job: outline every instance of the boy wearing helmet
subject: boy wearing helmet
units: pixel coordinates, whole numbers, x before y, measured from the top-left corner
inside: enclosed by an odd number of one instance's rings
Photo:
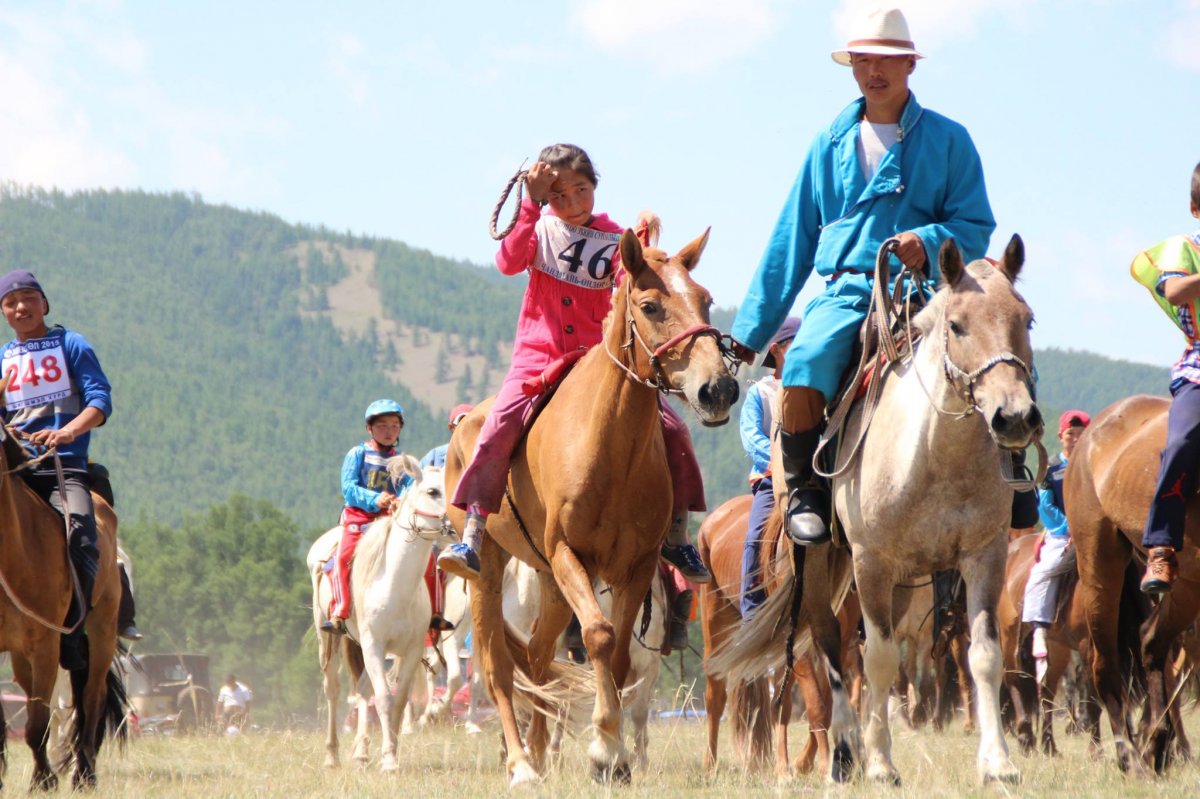
[[[380,515],[388,511],[410,478],[406,474],[399,485],[393,484],[386,470],[387,459],[397,454],[395,447],[404,424],[404,410],[398,402],[387,398],[370,403],[365,413],[366,428],[369,434],[368,439],[351,449],[345,456],[341,471],[342,491],[345,503],[340,521],[342,532],[336,556],[332,583],[333,597],[329,619],[321,624],[322,631],[343,633],[350,606],[350,570],[354,552],[365,528]]]

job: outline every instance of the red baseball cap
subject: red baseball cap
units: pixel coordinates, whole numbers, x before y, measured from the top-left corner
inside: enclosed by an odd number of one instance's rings
[[[1091,420],[1089,415],[1085,412],[1081,410],[1074,409],[1064,412],[1060,417],[1058,431],[1060,435],[1069,427],[1073,426],[1078,427],[1085,428],[1089,425]]]
[[[453,429],[473,408],[472,404],[463,403],[455,406],[450,412],[449,417],[448,426]]]

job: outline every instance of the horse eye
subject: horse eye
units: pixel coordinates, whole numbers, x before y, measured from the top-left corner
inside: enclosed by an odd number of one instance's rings
[[[644,315],[651,316],[658,312],[658,307],[655,303],[649,302],[641,303],[640,309]]]
[[[962,336],[964,331],[958,323],[952,320],[949,323],[949,327],[952,333],[956,336]]]

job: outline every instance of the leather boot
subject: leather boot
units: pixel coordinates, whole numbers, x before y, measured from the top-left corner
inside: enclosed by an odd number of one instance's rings
[[[790,433],[781,430],[780,437],[784,475],[788,491],[786,510],[789,536],[797,544],[803,546],[817,545],[829,541],[831,537],[829,527],[830,507],[828,490],[815,475],[812,464],[812,459],[820,438],[820,427],[815,427],[802,432]]]
[[[685,589],[677,595],[671,605],[671,618],[669,632],[669,644],[672,650],[681,651],[687,649],[689,642],[687,625],[690,617],[694,598],[693,590]]]

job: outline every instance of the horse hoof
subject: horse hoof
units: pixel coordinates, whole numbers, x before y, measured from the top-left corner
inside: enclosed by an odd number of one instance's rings
[[[524,786],[532,786],[538,784],[541,778],[535,769],[529,764],[525,762],[519,762],[514,767],[510,779],[510,788],[518,788]]]
[[[328,769],[338,769],[340,765],[337,755],[327,754],[324,760],[324,767]]]
[[[983,784],[998,783],[1015,785],[1020,783],[1021,779],[1019,771],[1010,763],[1006,763],[999,767],[987,771],[984,775]]]
[[[869,768],[867,776],[868,780],[876,784],[895,787],[901,787],[901,779],[899,774],[892,766],[881,766]]]
[[[836,744],[832,755],[831,772],[831,780],[836,783],[846,783],[852,780],[855,765],[855,760],[853,751],[848,742],[843,740]],[[898,785],[899,779],[897,775],[896,780]]]
[[[465,725],[465,730],[468,735],[477,735],[483,733],[483,729],[479,725],[474,722],[467,722]]]
[[[631,779],[631,770],[628,762],[623,761],[613,766],[606,765],[602,766],[593,764],[592,776],[594,781],[600,784],[630,785]]]

